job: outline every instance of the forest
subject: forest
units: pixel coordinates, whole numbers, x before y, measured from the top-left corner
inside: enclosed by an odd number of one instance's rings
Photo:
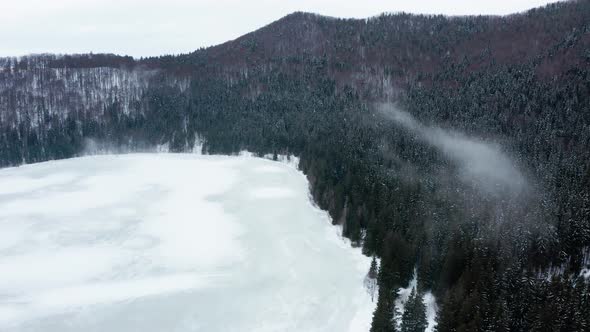
[[[590,141],[590,1],[580,0],[554,4],[515,15],[451,17],[403,14],[386,14],[364,20],[331,18],[307,13],[294,13],[252,33],[226,43],[187,54],[137,59],[106,54],[42,55],[0,59],[0,166],[5,167],[108,151],[150,151],[166,143],[171,152],[191,151],[198,141],[206,154],[235,154],[245,149],[257,154],[296,155],[308,179],[314,201],[343,227],[343,234],[365,254],[379,259],[370,275],[377,279],[378,295],[371,331],[423,331],[420,294],[431,290],[439,304],[437,331],[587,331],[590,327]],[[412,296],[400,327],[393,321],[397,291],[411,280],[416,270],[419,293]]]

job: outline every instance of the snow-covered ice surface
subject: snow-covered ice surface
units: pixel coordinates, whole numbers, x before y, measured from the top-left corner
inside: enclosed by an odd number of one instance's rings
[[[0,170],[0,331],[324,331],[368,331],[374,305],[362,283],[371,261],[341,238],[325,213],[313,206],[308,197],[308,185],[304,176],[290,165],[249,157],[198,156],[187,154],[134,154],[76,158]]]

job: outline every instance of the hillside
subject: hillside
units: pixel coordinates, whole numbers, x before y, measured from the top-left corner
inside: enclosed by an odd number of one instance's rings
[[[580,274],[590,261],[590,1],[582,0],[560,3],[505,17],[454,17],[389,14],[362,20],[338,19],[297,12],[233,41],[184,55],[134,60],[110,55],[38,56],[0,60],[0,165],[5,166],[75,156],[90,150],[148,151],[166,143],[172,151],[188,151],[203,142],[203,153],[230,154],[246,149],[259,154],[294,154],[301,158],[300,167],[310,181],[313,198],[365,254],[380,257],[378,304],[372,331],[390,331],[397,288],[407,286],[416,267],[419,293],[432,291],[439,303],[439,331],[504,330],[583,330],[588,324],[588,281]]]

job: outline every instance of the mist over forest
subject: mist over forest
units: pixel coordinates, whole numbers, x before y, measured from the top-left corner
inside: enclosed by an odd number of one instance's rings
[[[441,15],[385,14],[367,19],[341,19],[297,12],[235,40],[182,55],[137,59],[107,54],[53,55],[48,54],[0,59],[0,166],[5,167],[104,152],[168,151],[234,155],[246,149],[258,156],[299,156],[299,169],[306,174],[314,203],[327,212],[354,246],[376,261],[368,275],[377,284],[371,332],[424,330],[421,300],[428,293],[437,300],[437,331],[585,331],[590,325],[589,279],[590,261],[590,1],[580,0],[553,4],[515,15],[450,17]],[[416,289],[406,302],[411,310],[398,321],[394,316],[400,288],[406,289],[415,275]]]

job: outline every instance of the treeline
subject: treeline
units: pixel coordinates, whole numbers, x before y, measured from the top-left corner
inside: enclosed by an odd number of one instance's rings
[[[236,41],[181,56],[146,59],[122,66],[105,65],[110,71],[98,72],[86,60],[63,58],[57,68],[70,68],[66,76],[56,68],[0,72],[0,163],[4,166],[83,154],[88,137],[101,144],[124,146],[131,150],[144,150],[167,142],[172,152],[191,150],[197,135],[205,140],[203,152],[230,154],[246,149],[259,154],[276,153],[300,155],[300,166],[309,179],[313,199],[341,225],[346,236],[367,255],[380,257],[378,301],[372,331],[393,331],[400,328],[392,321],[398,287],[405,287],[417,269],[419,294],[431,290],[440,304],[438,331],[521,331],[540,330],[587,331],[590,308],[588,281],[579,274],[588,261],[590,238],[590,6],[588,0],[554,5],[515,16],[450,18],[441,16],[385,15],[368,20],[337,20],[299,12]],[[375,102],[390,101],[426,124],[451,129],[498,144],[525,173],[530,188],[519,194],[486,193],[461,179],[461,167],[447,155],[391,121],[374,107]],[[78,81],[76,89],[64,88]],[[33,82],[45,82],[32,89]]]

